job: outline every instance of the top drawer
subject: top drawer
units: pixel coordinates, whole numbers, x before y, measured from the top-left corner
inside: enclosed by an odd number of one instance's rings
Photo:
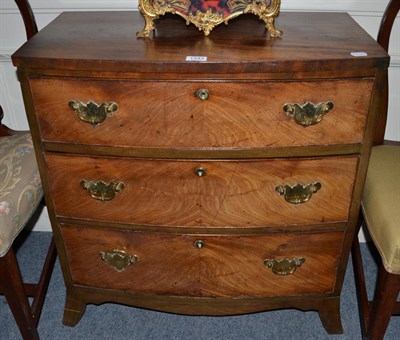
[[[306,82],[283,81],[263,82],[201,82],[92,80],[73,78],[30,78],[30,84],[41,136],[44,141],[71,143],[137,147],[191,148],[247,148],[349,144],[362,142],[373,83],[372,79],[331,80]],[[283,110],[286,104],[297,104],[301,106],[308,102],[315,104],[333,102],[333,108],[316,124],[305,127],[297,123]],[[80,102],[86,105],[90,100],[99,105],[110,102],[116,103],[118,107],[115,112],[106,114],[100,108],[97,112],[92,105],[87,106],[91,116],[103,116],[104,122],[94,126],[80,119],[69,105],[70,101]],[[310,115],[313,110],[310,105],[305,108],[305,114]]]

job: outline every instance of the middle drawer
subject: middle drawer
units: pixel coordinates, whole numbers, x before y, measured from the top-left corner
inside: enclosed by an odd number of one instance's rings
[[[358,160],[357,156],[299,159],[289,159],[211,161],[198,160],[186,161],[150,160],[122,158],[108,158],[46,154],[50,186],[56,213],[60,217],[141,225],[176,226],[269,226],[331,223],[347,221]]]

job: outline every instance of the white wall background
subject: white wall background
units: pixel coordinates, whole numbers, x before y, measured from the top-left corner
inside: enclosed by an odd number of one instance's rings
[[[15,70],[11,62],[11,55],[25,40],[25,33],[21,17],[13,0],[0,0],[0,101],[5,113],[5,123],[15,129],[29,129],[25,115],[21,93]],[[376,38],[380,21],[388,0],[282,0],[281,11],[312,11],[335,12],[348,12],[372,37]],[[137,0],[29,0],[35,14],[39,29],[45,26],[63,11],[137,10]],[[389,75],[390,83],[390,97],[388,126],[386,134],[386,139],[400,140],[400,87],[400,21],[396,20],[392,35],[389,53],[392,57]],[[49,219],[45,210],[36,225],[34,230],[47,231],[51,230]]]

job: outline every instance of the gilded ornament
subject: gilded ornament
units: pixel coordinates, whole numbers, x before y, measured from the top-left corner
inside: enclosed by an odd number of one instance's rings
[[[279,14],[280,10],[281,0],[234,0],[220,1],[215,5],[208,4],[207,0],[198,1],[194,0],[139,0],[139,10],[144,18],[145,24],[144,29],[136,34],[140,38],[147,38],[155,28],[154,21],[167,13],[175,14],[180,16],[185,19],[188,26],[192,22],[201,32],[202,30],[207,37],[213,29],[218,25],[222,23],[228,24],[228,21],[242,14],[246,14],[251,13],[259,17],[263,21],[272,38],[282,36],[282,32],[275,28],[274,20]]]

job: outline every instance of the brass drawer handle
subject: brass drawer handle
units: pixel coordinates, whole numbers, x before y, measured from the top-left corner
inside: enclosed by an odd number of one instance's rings
[[[207,175],[207,172],[205,168],[203,167],[197,167],[194,171],[195,174],[199,177],[203,177]]]
[[[208,99],[210,95],[208,90],[203,88],[198,90],[193,94],[201,100],[203,100],[203,101]]]
[[[115,198],[116,193],[120,191],[125,188],[125,184],[121,181],[117,181],[108,183],[101,181],[90,181],[82,179],[80,183],[83,188],[87,190],[92,198],[97,200],[104,201],[109,201]]]
[[[116,271],[121,272],[131,265],[136,263],[139,261],[139,257],[136,255],[131,255],[121,250],[115,249],[111,251],[101,251],[99,254],[100,258],[105,262],[116,269]]]
[[[70,108],[71,108],[75,111],[78,118],[85,122],[95,126],[105,121],[107,117],[112,115],[118,109],[118,105],[114,102],[109,102],[103,103],[99,105],[92,101],[85,104],[77,100],[70,100],[68,104]]]
[[[286,201],[292,204],[300,204],[309,201],[312,196],[312,194],[317,192],[321,187],[321,183],[315,182],[316,183],[305,185],[297,184],[293,186],[287,185],[279,185],[274,189],[281,195],[283,195]]]
[[[332,102],[328,101],[329,102],[323,102],[315,105],[307,101],[304,105],[294,104],[284,104],[283,109],[287,114],[288,116],[293,118],[296,123],[301,125],[305,127],[319,123],[323,118],[324,115],[333,109],[334,105]]]
[[[268,268],[272,268],[273,273],[277,275],[285,276],[286,275],[293,274],[296,270],[299,267],[305,262],[305,258],[300,257],[302,258],[298,258],[290,259],[285,258],[281,260],[267,259],[264,260],[264,265]]]

